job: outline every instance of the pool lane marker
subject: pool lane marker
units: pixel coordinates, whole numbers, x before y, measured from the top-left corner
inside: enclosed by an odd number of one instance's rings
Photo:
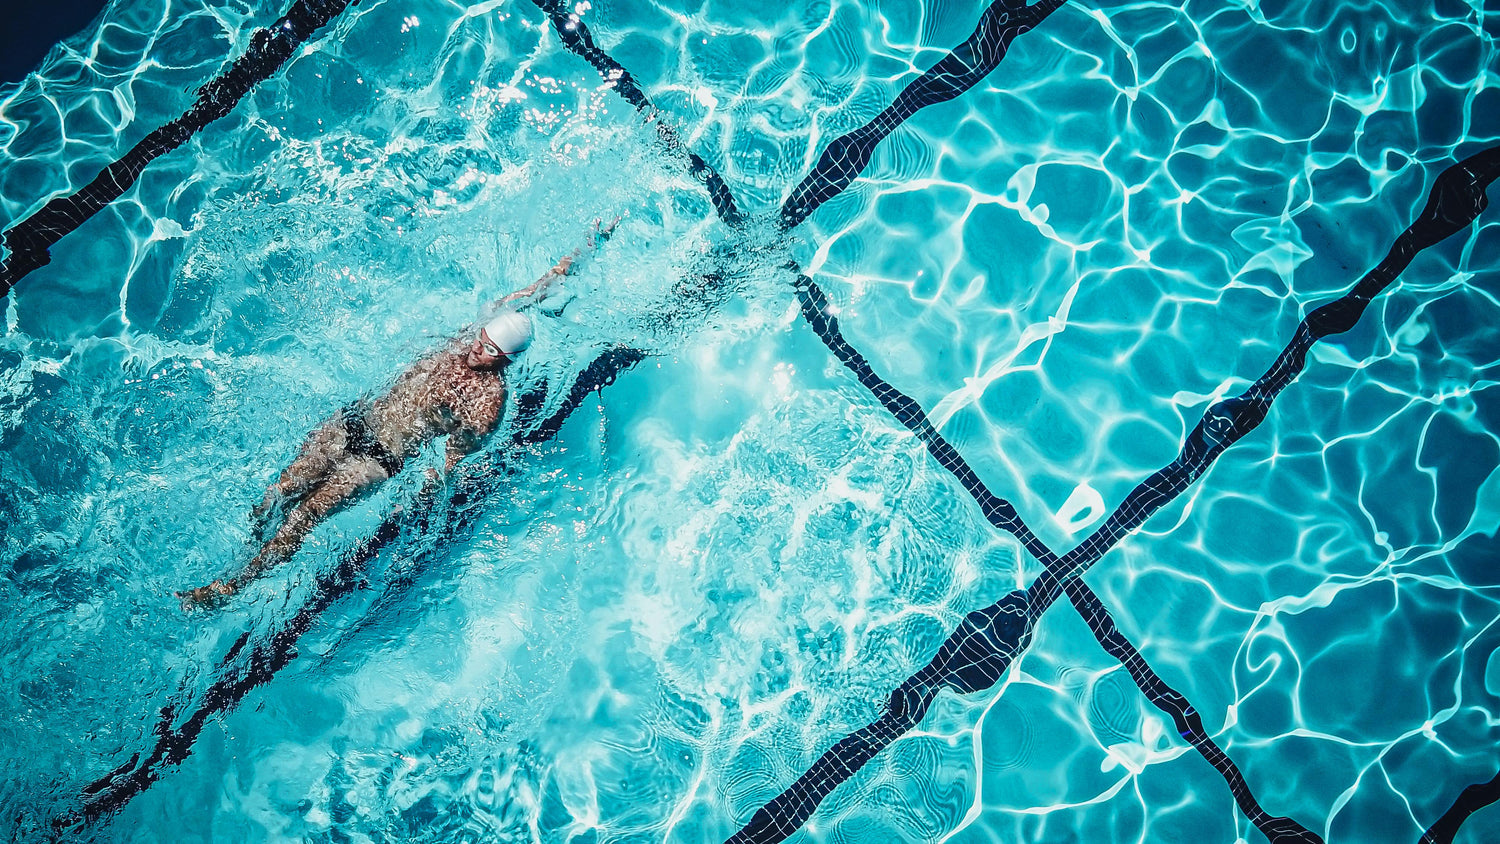
[[[1474,813],[1500,800],[1500,772],[1495,777],[1485,783],[1474,784],[1464,789],[1455,803],[1419,840],[1418,844],[1451,844],[1462,824]]]
[[[21,278],[51,262],[50,248],[127,191],[153,160],[179,147],[204,127],[228,114],[249,91],[276,72],[307,39],[358,0],[295,0],[284,16],[267,28],[256,29],[245,52],[199,90],[195,104],[181,116],[149,133],[122,157],[105,167],[92,181],[72,194],[51,198],[43,207],[6,230],[1,239],[8,253],[0,261],[0,298],[4,297]]]
[[[868,124],[832,142],[782,207],[782,228],[793,227],[826,201],[841,192],[863,170],[879,141],[923,107],[960,96],[997,66],[1012,40],[1040,23],[1063,2],[1043,2],[1031,7],[1001,1],[987,8],[971,37],[902,91],[893,103]],[[1013,535],[1046,566],[1059,558],[1024,524],[1011,503],[994,495],[929,420],[918,403],[880,378],[858,351],[848,344],[827,312],[827,298],[816,284],[794,264],[787,267],[798,276],[797,291],[804,318],[823,342],[889,412],[921,439],[931,455],[965,487],[992,525]],[[1222,775],[1241,810],[1272,841],[1321,841],[1319,837],[1289,818],[1273,817],[1259,806],[1240,771],[1204,730],[1201,718],[1188,701],[1151,669],[1137,649],[1120,632],[1100,599],[1076,577],[1067,584],[1070,599],[1105,651],[1118,658],[1146,697],[1173,720],[1180,734]],[[627,101],[655,119],[657,112],[625,68],[597,47],[585,24],[554,0],[532,0],[547,15],[565,44],[587,61],[607,79],[630,79]],[[694,174],[710,185],[711,197],[724,222],[732,226],[742,219],[726,187],[720,196],[713,186],[724,186],[722,178],[706,164]],[[776,830],[787,829],[786,823],[775,823]],[[794,832],[806,817],[789,827]]]
[[[1242,394],[1213,403],[1187,437],[1177,458],[1137,486],[1099,528],[1060,560],[1049,565],[1027,591],[1028,600],[1039,607],[1049,605],[1064,582],[1083,573],[1124,536],[1136,528],[1200,477],[1225,450],[1262,423],[1278,395],[1305,369],[1307,353],[1321,339],[1346,332],[1355,325],[1373,298],[1384,292],[1419,253],[1472,225],[1488,205],[1487,189],[1500,175],[1500,145],[1486,149],[1444,169],[1433,182],[1426,205],[1413,223],[1394,242],[1384,259],[1343,296],[1318,308],[1301,321],[1287,345],[1263,375]]]
[[[1072,578],[1064,585],[1071,602],[1104,650],[1121,663],[1146,698],[1172,720],[1179,734],[1220,773],[1240,809],[1253,824],[1273,842],[1321,842],[1321,838],[1290,818],[1269,815],[1258,802],[1239,768],[1206,732],[1200,715],[1190,702],[1152,669],[1137,648],[1120,631],[1103,603],[1081,578]],[[1018,518],[1011,518],[1015,507],[992,493],[930,422],[916,402],[881,379],[862,356],[845,341],[835,318],[828,314],[826,297],[807,276],[798,274],[797,290],[804,318],[844,366],[903,424],[922,440],[930,454],[969,492],[993,526],[1011,533],[1044,565],[1054,565],[1058,559]],[[733,841],[769,842],[782,840],[762,832],[769,817],[757,823],[758,812]]]
[[[658,136],[669,153],[687,161],[690,173],[706,186],[719,218],[732,226],[742,223],[742,216],[725,182],[719,173],[701,157],[683,144],[675,129],[664,121],[657,119],[658,113],[632,75],[621,65],[597,46],[587,28],[569,6],[559,0],[533,0],[534,5],[544,13],[567,49],[590,64],[619,95],[654,122]]]
[[[781,225],[785,230],[796,226],[828,200],[842,192],[865,167],[880,142],[921,108],[951,100],[965,92],[994,70],[1005,56],[1012,40],[1039,25],[1067,0],[1042,0],[1028,7],[1023,0],[996,0],[984,10],[972,35],[917,79],[905,87],[885,110],[863,126],[832,141],[818,159],[817,164],[786,200],[781,211]]]

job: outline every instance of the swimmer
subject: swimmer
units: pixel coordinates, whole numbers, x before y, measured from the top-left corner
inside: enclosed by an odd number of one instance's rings
[[[256,577],[293,556],[314,526],[361,498],[401,471],[405,462],[430,441],[446,434],[445,471],[450,471],[496,427],[506,397],[505,369],[530,342],[531,320],[515,308],[540,301],[553,283],[569,273],[584,251],[584,247],[567,256],[533,284],[494,303],[499,311],[472,335],[473,327],[407,368],[381,396],[351,401],[309,434],[295,459],[250,513],[260,541],[279,518],[280,524],[241,574],[177,593],[185,609],[221,603]],[[597,225],[591,248],[610,236],[618,219],[605,226]],[[428,470],[433,481],[437,470]]]

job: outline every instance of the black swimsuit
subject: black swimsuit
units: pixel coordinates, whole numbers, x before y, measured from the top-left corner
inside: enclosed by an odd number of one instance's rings
[[[375,434],[369,423],[367,416],[369,409],[368,403],[363,400],[358,400],[347,405],[340,411],[346,433],[345,452],[352,456],[360,456],[372,458],[392,477],[399,473],[403,465],[403,458],[391,452]]]

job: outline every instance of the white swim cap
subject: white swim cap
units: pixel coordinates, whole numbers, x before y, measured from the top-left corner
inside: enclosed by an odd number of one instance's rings
[[[530,319],[514,310],[503,310],[483,327],[482,332],[501,352],[509,356],[524,350],[529,344],[532,332]]]

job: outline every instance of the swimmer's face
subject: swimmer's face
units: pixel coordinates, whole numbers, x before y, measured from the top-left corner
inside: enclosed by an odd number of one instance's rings
[[[468,351],[466,362],[471,369],[483,371],[488,371],[501,368],[510,361],[509,357],[498,348],[482,328]]]

